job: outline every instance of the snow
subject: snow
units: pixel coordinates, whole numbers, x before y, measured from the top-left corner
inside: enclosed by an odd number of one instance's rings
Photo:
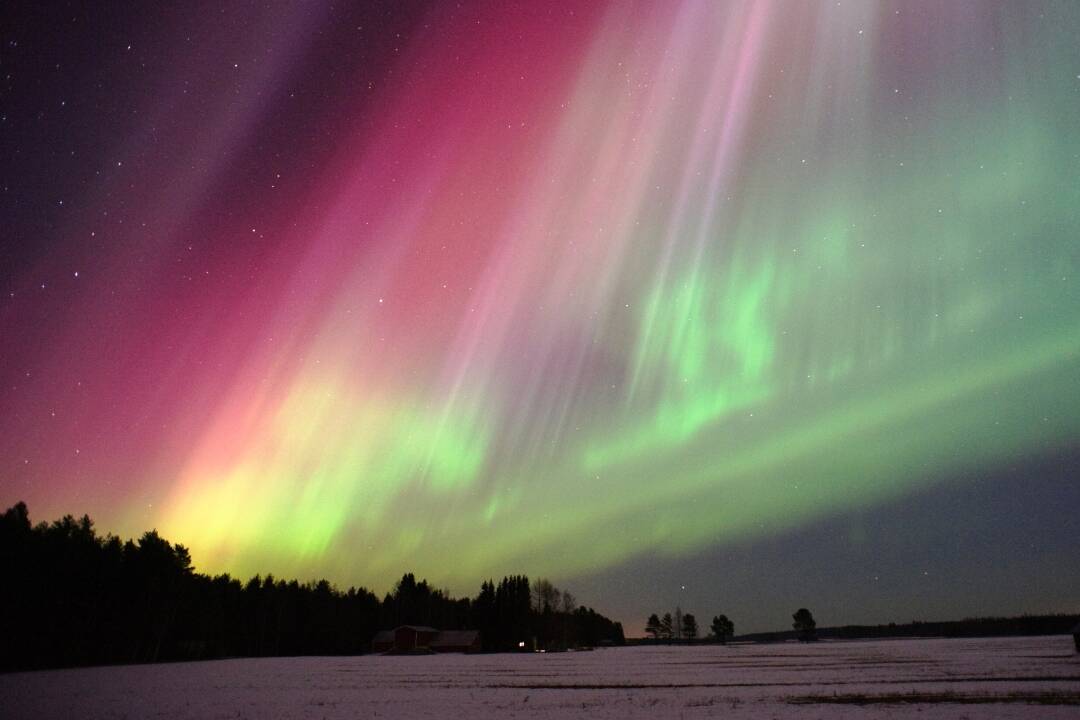
[[[1048,637],[956,640],[930,639],[681,647],[628,647],[569,653],[471,656],[270,658],[133,666],[102,667],[0,675],[0,718],[264,718],[275,720],[293,718],[620,718],[1077,718],[1080,712],[1080,661],[1069,636]],[[820,703],[832,699],[872,700],[868,705]],[[1032,700],[1048,698],[1073,704],[1035,704]],[[958,704],[958,698],[979,704]]]

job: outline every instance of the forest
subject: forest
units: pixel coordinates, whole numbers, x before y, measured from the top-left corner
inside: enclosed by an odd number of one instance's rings
[[[0,638],[0,671],[103,664],[152,662],[254,656],[335,655],[367,653],[374,633],[403,624],[428,625],[442,630],[479,629],[485,651],[517,650],[516,637],[529,636],[538,648],[551,649],[624,643],[622,626],[587,607],[578,606],[572,595],[541,579],[532,584],[524,574],[483,582],[476,598],[455,598],[408,573],[382,599],[366,588],[339,589],[325,580],[302,582],[257,575],[244,582],[227,574],[212,576],[194,571],[189,551],[150,530],[137,539],[124,541],[111,534],[99,535],[88,515],[32,525],[26,505],[18,502],[0,517]]]

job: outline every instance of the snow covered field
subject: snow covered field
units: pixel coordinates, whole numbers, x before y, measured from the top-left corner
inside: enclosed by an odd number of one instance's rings
[[[382,717],[479,718],[703,718],[809,718],[1080,718],[1080,657],[1074,653],[1070,636],[1032,638],[864,641],[799,644],[621,648],[556,654],[398,657],[277,658],[95,668],[0,675],[0,718],[363,718]]]

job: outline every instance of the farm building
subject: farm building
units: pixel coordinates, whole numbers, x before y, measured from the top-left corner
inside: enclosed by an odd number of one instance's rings
[[[431,649],[436,652],[457,652],[462,653],[477,652],[481,650],[480,632],[476,630],[454,630],[440,632],[432,642]]]
[[[417,654],[437,652],[479,652],[481,648],[479,631],[472,630],[440,631],[432,627],[404,625],[391,630],[379,631],[372,640],[372,651],[377,653],[396,654]]]
[[[440,633],[434,627],[403,625],[389,631],[384,631],[377,633],[372,642],[372,648],[374,652],[390,652],[405,653],[430,651],[430,643]]]

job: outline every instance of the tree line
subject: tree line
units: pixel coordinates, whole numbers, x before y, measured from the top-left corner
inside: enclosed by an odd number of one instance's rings
[[[815,626],[811,628],[813,636],[823,639],[862,639],[924,637],[959,638],[1053,635],[1069,634],[1080,620],[1080,614],[1056,614],[1052,615],[1028,615],[1009,617],[979,617],[948,621],[913,621],[909,623],[890,623],[875,625],[850,625],[820,628]],[[775,631],[754,633],[740,636],[740,640],[755,642],[779,642],[799,638],[805,628],[796,626],[794,631]]]
[[[646,635],[655,641],[693,642],[699,638],[699,627],[695,616],[690,613],[684,613],[680,607],[676,607],[674,611],[665,613],[662,617],[653,612],[646,621],[645,629]],[[710,628],[713,638],[720,642],[725,642],[733,633],[733,624],[729,630],[724,623],[731,624],[724,615],[713,618],[713,622]]]
[[[695,642],[699,636],[699,630],[696,618],[693,614],[685,613],[677,606],[674,613],[668,612],[661,617],[654,613],[649,616],[644,629],[647,636],[656,641],[679,642]],[[801,607],[792,617],[796,637],[803,642],[816,640],[816,623],[810,611]],[[734,636],[734,623],[724,613],[713,617],[710,627],[711,634],[706,639],[724,644]]]
[[[257,575],[244,582],[227,574],[212,576],[194,572],[189,551],[150,530],[134,541],[97,533],[89,516],[31,524],[26,504],[20,502],[0,516],[0,623],[0,671],[82,665],[149,662],[249,656],[358,654],[368,651],[375,632],[404,624],[425,625],[443,629],[479,629],[485,651],[515,650],[523,638],[543,649],[624,642],[622,627],[541,579],[534,588],[523,574],[485,581],[476,598],[456,598],[407,572],[382,599],[364,587],[341,590],[325,580],[305,583]]]

